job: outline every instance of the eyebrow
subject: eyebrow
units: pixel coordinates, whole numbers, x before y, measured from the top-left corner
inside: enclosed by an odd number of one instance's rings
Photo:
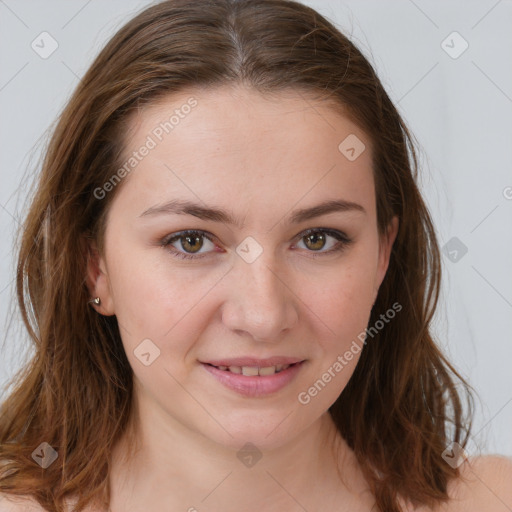
[[[222,208],[208,207],[202,205],[188,200],[175,199],[160,205],[153,206],[145,210],[139,217],[167,214],[191,215],[201,219],[233,225],[241,229],[241,224],[232,213]],[[324,215],[337,212],[356,212],[367,213],[363,206],[354,202],[338,199],[340,200],[329,200],[311,207],[295,210],[287,216],[289,224],[296,224]]]

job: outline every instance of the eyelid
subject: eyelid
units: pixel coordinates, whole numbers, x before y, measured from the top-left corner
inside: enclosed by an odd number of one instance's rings
[[[351,239],[347,234],[340,230],[331,228],[325,228],[319,227],[317,228],[309,228],[305,230],[298,234],[295,238],[300,239],[311,233],[322,232],[327,234],[335,238],[340,238],[348,243]]]
[[[183,252],[178,250],[171,245],[173,242],[188,235],[199,235],[207,239],[214,244],[217,239],[214,235],[206,231],[198,229],[189,229],[177,232],[165,236],[159,243],[175,257],[185,259],[199,259],[208,255],[213,251],[205,253],[195,253],[197,254]]]
[[[188,235],[199,235],[207,239],[214,244],[217,237],[207,231],[199,229],[189,229],[177,232],[166,236],[160,241],[160,245],[167,249],[174,256],[181,259],[186,259],[197,260],[206,257],[214,251],[202,253],[189,253],[180,251],[170,245],[175,241]],[[341,252],[354,241],[354,240],[341,230],[330,228],[317,227],[306,229],[298,234],[293,238],[299,241],[309,234],[318,232],[327,234],[339,242],[332,248],[327,251],[306,251],[314,258]]]

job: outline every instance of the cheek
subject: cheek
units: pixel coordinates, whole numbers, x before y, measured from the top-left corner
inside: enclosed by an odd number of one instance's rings
[[[316,313],[311,317],[318,327],[317,332],[327,333],[317,337],[316,355],[304,384],[297,398],[301,405],[306,406],[311,414],[321,414],[332,405],[346,386],[355,369],[363,349],[373,300],[371,273],[371,269],[362,267],[359,261],[357,266],[341,268],[331,276],[328,286],[309,296],[308,309]]]
[[[193,340],[204,328],[204,324],[208,322],[206,315],[200,313],[204,308],[200,307],[208,298],[207,293],[212,290],[226,271],[222,269],[186,269],[184,265],[171,260],[172,256],[166,254],[165,249],[155,248],[129,252],[127,243],[124,248],[120,245],[118,251],[111,253],[109,272],[110,281],[114,296],[115,313],[120,327],[126,351],[131,352],[143,339],[150,338],[162,352],[170,351],[173,356],[170,360],[176,360],[177,351],[184,353],[189,349],[187,340]]]
[[[344,265],[340,265],[327,276],[323,276],[322,287],[312,288],[308,282],[309,291],[305,296],[305,301],[321,322],[327,326],[334,337],[333,344],[339,344],[341,339],[346,341],[349,337],[356,335],[367,326],[373,301],[373,278],[375,269],[370,265],[360,260]]]

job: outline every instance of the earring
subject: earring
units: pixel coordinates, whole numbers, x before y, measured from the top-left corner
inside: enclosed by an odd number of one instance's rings
[[[100,305],[101,303],[101,299],[98,297],[97,297],[93,299],[89,301],[88,300],[88,304]]]

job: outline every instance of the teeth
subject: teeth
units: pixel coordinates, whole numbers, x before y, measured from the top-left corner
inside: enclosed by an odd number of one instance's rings
[[[244,367],[236,366],[218,366],[219,369],[225,371],[229,371],[236,374],[242,374],[245,376],[265,376],[272,375],[281,371],[285,370],[291,366],[288,364],[284,365],[280,364],[279,365],[267,367],[258,367],[242,366]]]
[[[256,367],[251,367],[245,366],[243,367],[242,368],[242,374],[246,376],[257,376],[258,374],[258,368]]]

